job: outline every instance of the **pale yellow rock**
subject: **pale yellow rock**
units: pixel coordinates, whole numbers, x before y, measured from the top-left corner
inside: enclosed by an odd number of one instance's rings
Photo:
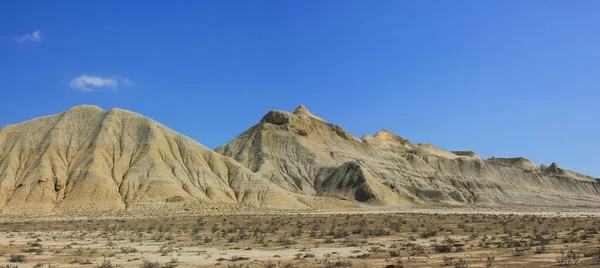
[[[376,206],[402,208],[429,204],[498,206],[519,204],[533,206],[583,206],[598,207],[600,203],[600,185],[594,178],[561,168],[553,162],[550,166],[536,165],[524,158],[492,158],[485,160],[470,151],[449,151],[427,144],[416,144],[386,130],[358,139],[342,128],[314,115],[302,105],[292,113],[281,111],[269,111],[261,121],[230,142],[212,151],[193,140],[175,132],[156,122],[139,114],[119,109],[104,110],[95,106],[78,106],[59,114],[37,118],[20,124],[6,126],[0,129],[0,208],[4,214],[92,214],[113,211],[143,214],[195,210],[211,213],[227,211],[257,211],[265,209],[355,209]]]
[[[422,204],[481,205],[495,206],[520,204],[538,206],[600,206],[600,185],[592,177],[561,169],[556,164],[549,167],[538,166],[523,158],[496,158],[484,160],[471,151],[447,151],[428,144],[415,144],[386,130],[381,130],[373,136],[367,135],[360,139],[349,134],[342,128],[315,116],[302,105],[292,113],[281,111],[269,111],[261,121],[228,143],[215,150],[220,153],[232,157],[253,171],[286,189],[303,195],[332,197],[367,204],[400,207]]]
[[[0,207],[3,213],[16,214],[29,213],[74,212],[122,210],[134,205],[174,202],[200,201],[213,203],[286,208],[307,208],[295,196],[257,175],[229,157],[223,156],[182,135],[175,132],[158,123],[139,114],[119,109],[104,110],[94,106],[77,106],[60,114],[42,117],[19,124],[6,126],[0,129]]]

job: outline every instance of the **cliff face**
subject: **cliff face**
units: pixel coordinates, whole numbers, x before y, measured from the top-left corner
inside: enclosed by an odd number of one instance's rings
[[[258,176],[231,158],[220,155],[196,142],[138,114],[118,109],[104,111],[96,106],[77,106],[63,113],[39,118],[15,125],[6,126],[0,129],[0,207],[4,213],[42,213],[54,211],[73,212],[120,210],[132,205],[172,202],[203,201],[218,204],[241,204],[253,206],[272,206],[299,208],[305,207],[291,195],[272,183]]]
[[[468,151],[449,152],[431,145],[415,144],[386,130],[380,131],[373,136],[367,135],[360,139],[349,134],[343,129],[311,114],[305,107],[301,106],[295,112],[273,111],[266,114],[260,122],[230,142],[216,149],[220,153],[233,158],[253,171],[286,189],[300,194],[326,196],[380,205],[399,206],[427,203],[503,205],[513,204],[574,206],[579,205],[598,206],[600,199],[600,187],[594,178],[563,169],[554,164],[549,167],[539,166],[524,158],[493,158],[486,160],[479,158],[474,152]]]

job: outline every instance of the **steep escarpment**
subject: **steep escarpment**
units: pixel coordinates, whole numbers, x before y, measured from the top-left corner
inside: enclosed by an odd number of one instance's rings
[[[345,200],[350,200],[377,205],[407,205],[384,185],[378,180],[374,179],[370,173],[360,164],[354,161],[349,161],[334,169],[326,178],[321,181],[317,181],[315,188],[318,196],[327,196]]]
[[[447,151],[428,144],[416,144],[386,130],[382,130],[373,135],[366,135],[360,139],[349,134],[341,127],[327,122],[309,112],[303,105],[293,112],[275,111],[268,112],[260,122],[230,142],[216,149],[220,153],[231,157],[258,174],[288,190],[301,194],[333,197],[365,203],[395,206],[406,206],[413,204],[440,203],[458,205],[478,204],[487,205],[523,204],[530,205],[586,205],[597,206],[600,199],[600,185],[591,177],[561,169],[554,165],[547,167],[535,165],[525,158],[491,158],[486,161],[470,151]]]
[[[119,109],[103,110],[94,106],[77,106],[60,114],[38,118],[20,124],[6,126],[0,129],[0,207],[4,213],[34,213],[121,210],[133,205],[196,201],[225,204],[256,206],[272,206],[298,208],[304,207],[293,196],[274,184],[255,174],[231,158],[223,156],[186,137],[175,132],[158,123],[139,114]]]

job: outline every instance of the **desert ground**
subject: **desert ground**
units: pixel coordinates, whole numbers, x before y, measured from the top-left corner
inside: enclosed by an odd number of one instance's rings
[[[0,267],[287,267],[539,267],[569,266],[574,267],[589,267],[600,266],[600,214],[594,209],[574,211],[552,212],[552,208],[516,211],[459,209],[448,208],[395,211],[350,212],[272,213],[257,215],[181,215],[165,217],[79,218],[2,218],[0,226]]]

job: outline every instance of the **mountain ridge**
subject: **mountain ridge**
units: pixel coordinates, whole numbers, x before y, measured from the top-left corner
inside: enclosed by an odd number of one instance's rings
[[[312,116],[301,117],[295,112],[276,111],[269,111],[261,121],[228,143],[215,149],[219,153],[229,156],[287,190],[302,194],[336,196],[350,200],[353,192],[366,190],[373,199],[367,202],[385,205],[439,203],[451,205],[504,205],[515,204],[538,205],[578,204],[595,205],[598,200],[599,186],[592,177],[574,172],[534,164],[524,158],[493,158],[485,160],[470,151],[447,151],[430,144],[415,144],[384,129],[372,136],[366,135],[359,139],[346,132],[342,127]],[[312,115],[305,106],[301,106],[302,113]],[[331,180],[337,182],[338,188],[331,187]],[[353,200],[364,202],[362,193],[361,198]],[[327,192],[321,191],[324,184]],[[531,192],[543,191],[538,195]]]
[[[549,166],[537,165],[522,157],[482,159],[472,151],[447,151],[430,144],[416,144],[384,129],[371,136],[355,137],[340,127],[314,115],[303,104],[292,112],[275,110],[267,112],[259,122],[229,142],[213,150],[138,113],[116,108],[105,110],[93,105],[79,105],[57,114],[41,117],[0,128],[0,208],[4,214],[45,213],[71,214],[129,210],[141,206],[175,206],[185,210],[258,208],[303,210],[308,209],[369,206],[406,207],[427,205],[490,206],[517,205],[546,206],[595,206],[600,203],[600,185],[595,178],[562,168],[554,163]]]

